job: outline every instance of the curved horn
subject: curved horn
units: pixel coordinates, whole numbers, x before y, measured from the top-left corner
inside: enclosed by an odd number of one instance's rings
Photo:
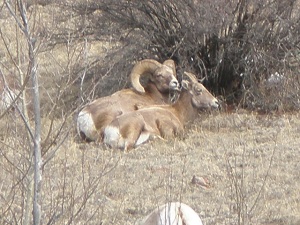
[[[193,74],[185,71],[184,74],[194,83],[198,83],[198,81],[197,77]]]
[[[130,75],[130,78],[133,88],[137,91],[141,93],[145,93],[145,90],[143,86],[141,85],[140,80],[140,76],[141,76],[148,73],[152,73],[158,68],[162,66],[162,64],[155,60],[149,59],[144,59],[144,60],[137,62],[135,66],[133,68]]]
[[[177,77],[176,74],[176,68],[174,60],[170,59],[166,60],[163,62],[163,65],[165,65],[171,68],[173,71],[174,76]]]

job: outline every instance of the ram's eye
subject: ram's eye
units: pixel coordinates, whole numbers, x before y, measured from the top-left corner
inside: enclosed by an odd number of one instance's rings
[[[198,95],[200,95],[201,94],[203,90],[200,88],[196,88],[195,90]]]

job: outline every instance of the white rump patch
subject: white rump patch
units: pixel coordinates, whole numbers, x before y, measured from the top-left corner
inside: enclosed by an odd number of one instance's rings
[[[98,134],[96,128],[94,124],[94,122],[90,113],[85,111],[81,111],[78,116],[77,121],[77,131],[80,136],[81,131],[83,133],[84,133],[87,138],[94,141],[98,138]]]
[[[113,148],[119,148],[124,149],[125,145],[124,140],[122,137],[118,128],[113,126],[107,126],[104,131],[104,143],[109,146]]]

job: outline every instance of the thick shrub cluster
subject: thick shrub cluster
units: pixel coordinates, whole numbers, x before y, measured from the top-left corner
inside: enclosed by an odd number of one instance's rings
[[[67,55],[66,63],[61,63],[65,68],[53,75],[54,79],[59,78],[58,84],[66,84],[64,89],[60,90],[62,102],[58,104],[73,109],[95,98],[107,95],[128,86],[128,75],[136,61],[146,58],[153,58],[162,62],[168,58],[174,59],[177,64],[178,75],[180,80],[184,70],[193,72],[201,78],[206,77],[205,84],[212,92],[226,103],[252,109],[268,110],[281,109],[287,110],[300,108],[299,95],[299,65],[300,55],[299,32],[300,28],[299,17],[300,0],[289,0],[285,1],[273,0],[262,1],[258,0],[185,0],[162,1],[156,0],[124,0],[114,1],[110,0],[92,1],[45,1],[36,0],[28,2],[28,12],[34,15],[44,8],[42,15],[38,21],[35,31],[42,43],[39,52],[45,53],[62,45],[71,51]],[[88,46],[96,43],[103,43],[103,47],[97,58],[89,58]],[[38,17],[32,17],[36,22]],[[53,53],[52,58],[58,57]],[[49,11],[49,15],[44,14]],[[49,70],[44,73],[49,74]]]
[[[87,15],[89,20],[88,31],[96,37],[100,39],[112,38],[119,43],[118,48],[109,56],[113,58],[116,54],[123,59],[119,62],[124,65],[128,65],[127,61],[132,61],[147,57],[162,59],[171,58],[177,62],[179,73],[183,70],[190,70],[202,77],[207,77],[206,84],[216,95],[222,95],[228,103],[237,103],[244,107],[267,109],[286,108],[290,109],[299,107],[298,97],[299,91],[299,83],[298,72],[300,55],[299,48],[299,1],[295,0],[282,1],[278,0],[270,1],[248,0],[215,1],[207,0],[181,0],[169,1],[147,0],[131,1],[123,0],[117,1],[103,0],[98,3],[75,3],[71,6],[77,13]],[[118,74],[120,68],[116,67],[111,73]]]

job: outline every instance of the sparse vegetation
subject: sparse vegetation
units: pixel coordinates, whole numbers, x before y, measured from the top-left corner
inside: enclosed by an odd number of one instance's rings
[[[41,186],[41,224],[135,224],[155,207],[169,201],[183,201],[195,209],[205,224],[300,224],[299,167],[299,129],[300,125],[299,108],[299,51],[299,0],[278,1],[238,0],[223,1],[189,0],[160,1],[154,0],[113,1],[109,0],[89,1],[5,0],[0,6],[0,81],[6,80],[11,88],[16,88],[18,98],[9,110],[0,110],[0,224],[32,224],[33,147],[33,142],[27,129],[34,127],[34,117],[31,73],[32,67],[27,41],[15,19],[23,19],[17,4],[25,3],[30,33],[36,38],[34,56],[37,60],[37,72],[39,84],[41,115],[41,147],[43,163],[43,182]],[[127,153],[109,149],[98,143],[81,143],[75,133],[74,118],[83,105],[98,97],[106,96],[128,85],[128,75],[135,62],[145,58],[151,58],[163,61],[169,57],[176,61],[179,76],[185,69],[206,78],[205,86],[225,102],[221,113],[204,114],[187,130],[184,138],[167,141],[156,140]],[[206,189],[191,181],[194,176],[206,177],[210,184]],[[6,2],[12,5],[12,12],[8,11]]]

